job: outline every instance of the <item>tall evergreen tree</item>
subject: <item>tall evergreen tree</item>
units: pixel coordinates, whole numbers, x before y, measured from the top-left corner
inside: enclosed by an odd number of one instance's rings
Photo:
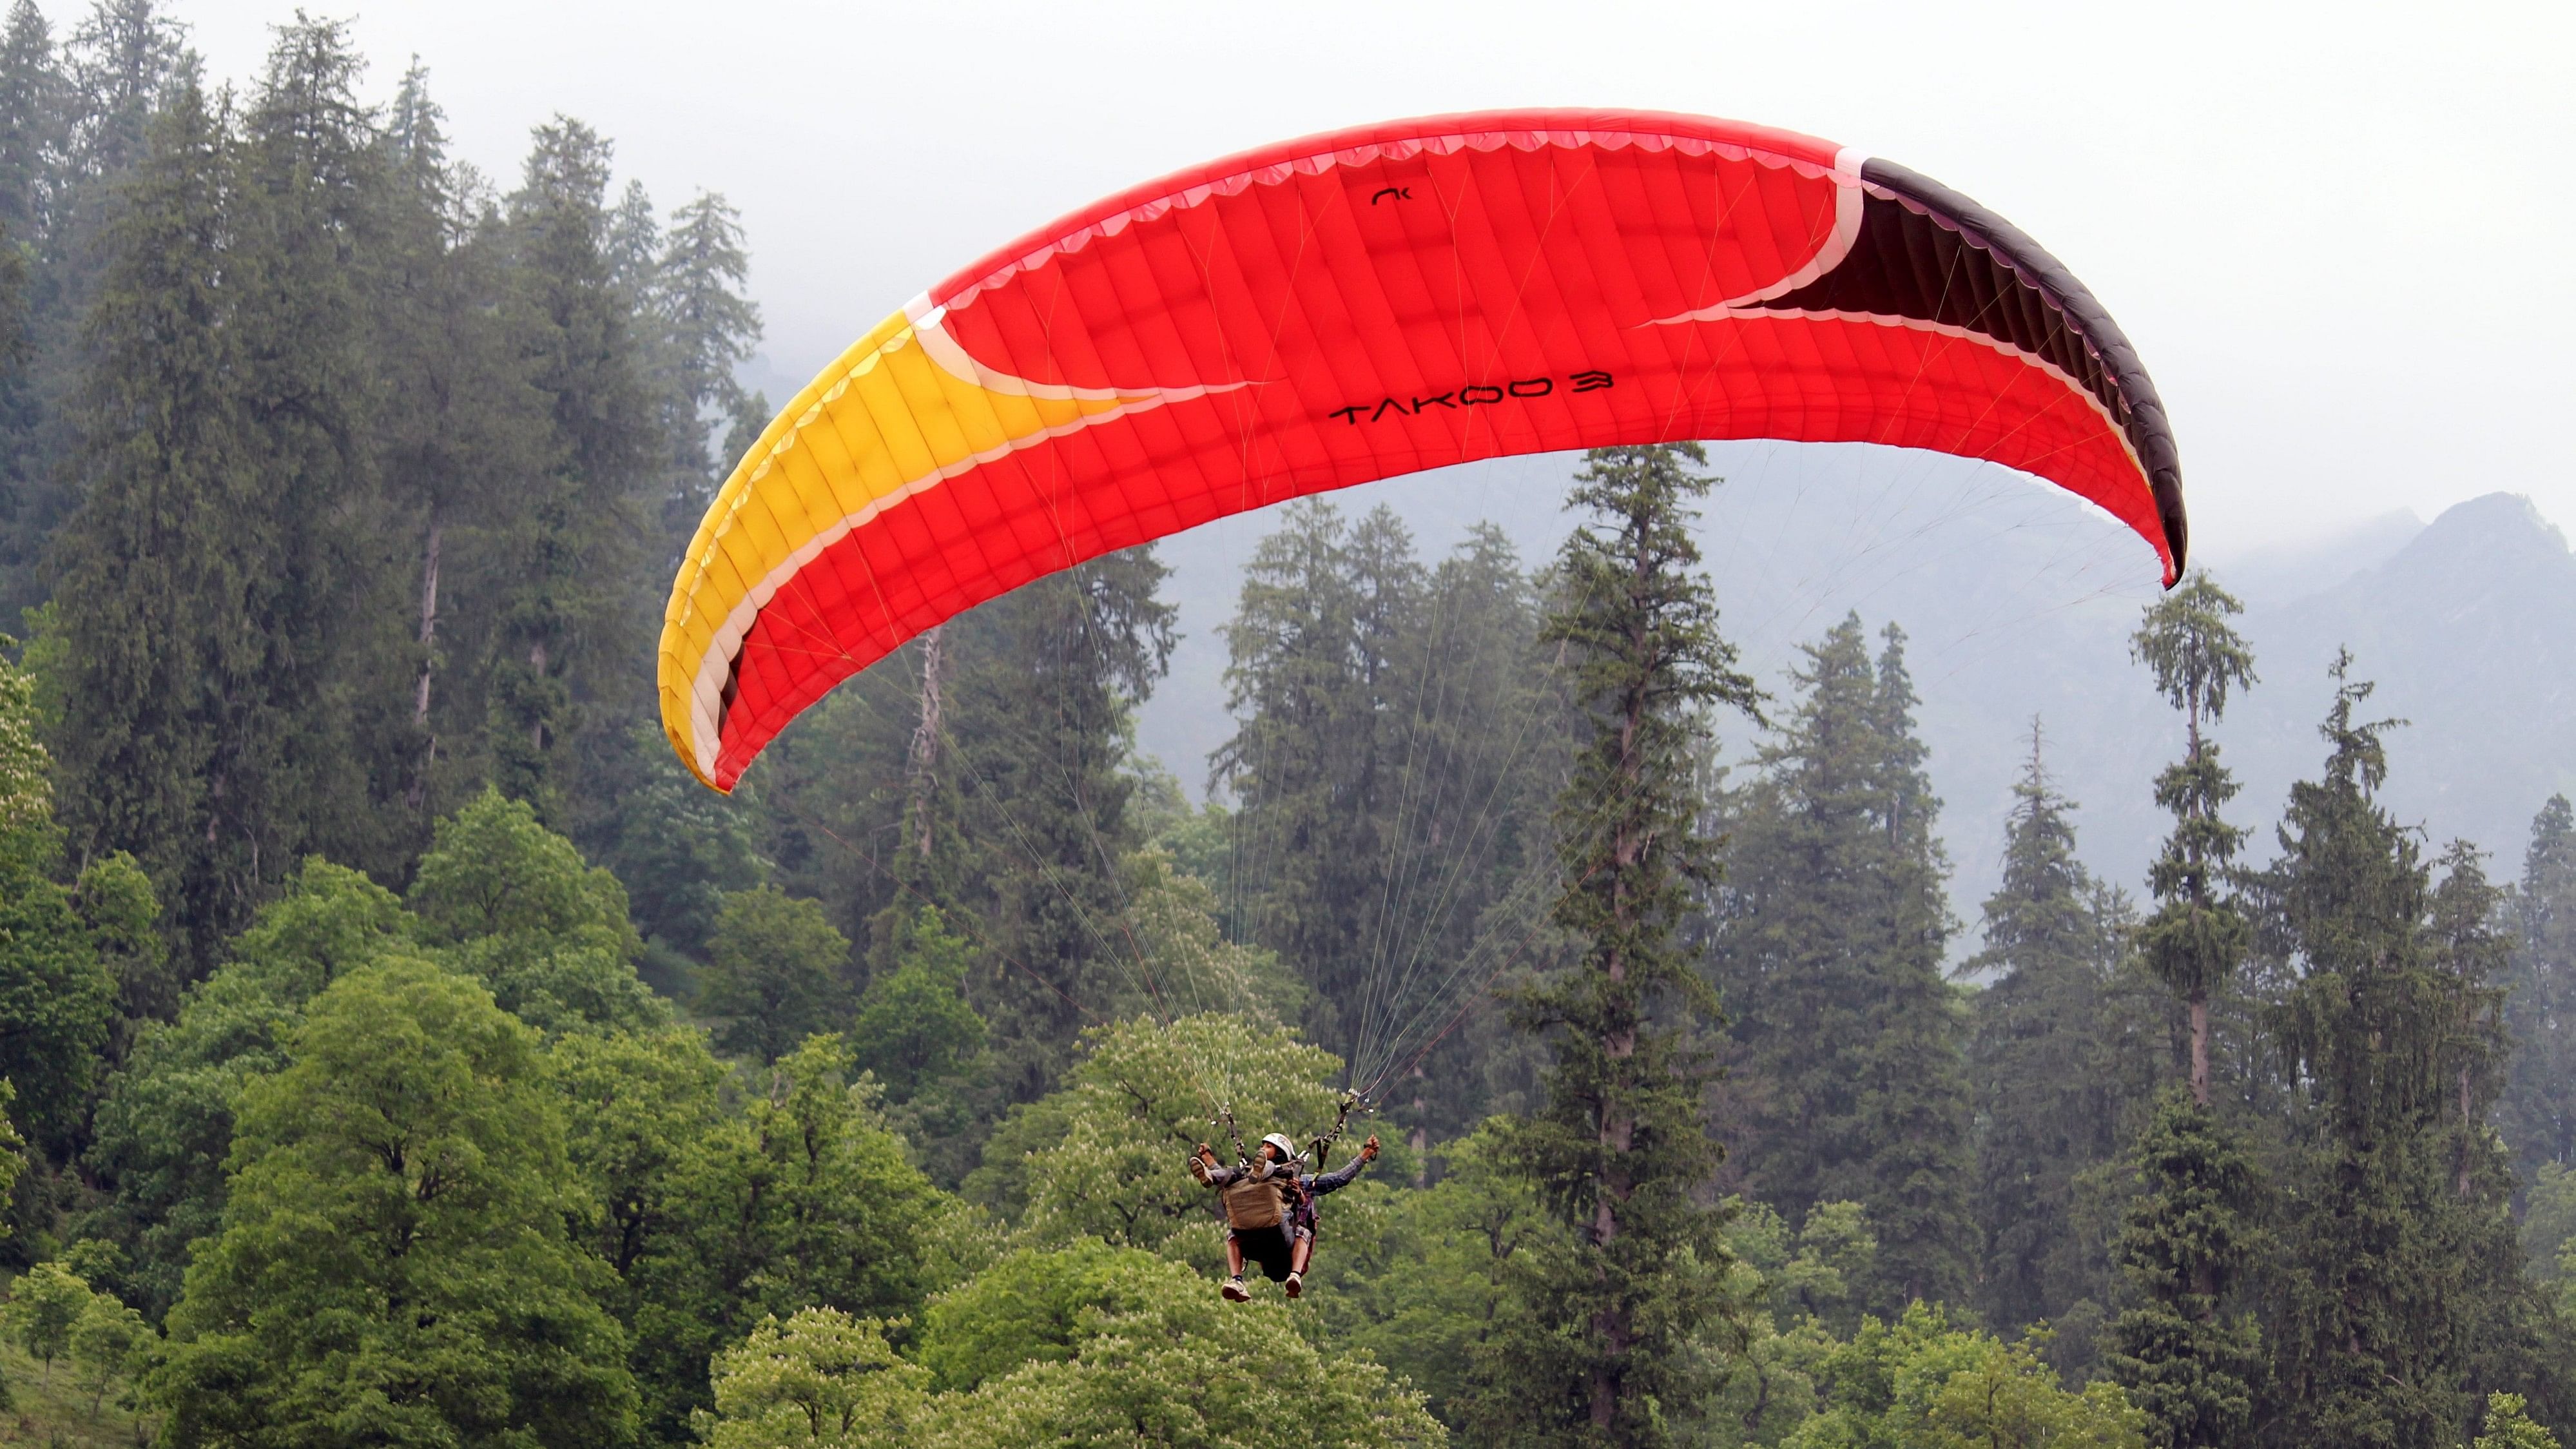
[[[1797,1223],[1819,1202],[1861,1201],[1880,1239],[1870,1306],[1893,1311],[1912,1298],[1964,1301],[1977,1228],[1968,1201],[1970,1102],[1965,1073],[1966,1011],[1943,976],[1942,957],[1951,923],[1942,888],[1947,865],[1933,831],[1939,802],[1929,792],[1899,631],[1890,628],[1875,662],[1856,615],[1805,649],[1799,706],[1759,756],[1760,773],[1725,803],[1732,840],[1726,883],[1714,900],[1713,966],[1733,1017],[1730,1098],[1747,1136],[1740,1148],[1744,1188]]]
[[[1525,1110],[1536,1057],[1510,1030],[1484,986],[1495,972],[1528,960],[1555,881],[1544,807],[1566,770],[1570,718],[1560,677],[1539,642],[1540,597],[1501,530],[1481,523],[1428,576],[1414,626],[1394,648],[1399,683],[1391,693],[1391,765],[1396,784],[1388,800],[1387,851],[1365,904],[1364,935],[1373,1003],[1351,1067],[1365,1079],[1403,1071],[1381,1091],[1422,1145],[1463,1135],[1495,1110]]]
[[[200,963],[248,912],[263,865],[290,865],[294,845],[267,815],[250,812],[236,765],[249,755],[240,731],[261,721],[241,703],[258,689],[265,646],[253,598],[267,550],[255,527],[267,510],[236,387],[243,364],[224,279],[231,145],[199,90],[184,86],[154,123],[154,146],[134,180],[115,232],[114,261],[87,329],[94,365],[78,408],[85,501],[64,539],[59,614],[64,674],[55,752],[69,781],[65,817],[77,855],[131,849],[153,873]]]
[[[443,114],[429,93],[427,75],[416,63],[404,76],[383,129],[383,169],[390,179],[378,276],[372,301],[381,389],[395,404],[381,409],[376,441],[389,553],[416,561],[409,608],[396,611],[409,627],[410,669],[400,701],[409,714],[411,758],[403,762],[404,812],[413,828],[460,803],[486,772],[484,672],[477,669],[496,621],[474,596],[496,592],[502,580],[476,563],[506,536],[516,485],[544,471],[551,437],[550,400],[533,385],[534,362],[515,346],[510,319],[501,309],[507,283],[503,239],[476,214],[475,178],[447,154]]]
[[[2224,1129],[2216,1115],[2177,1086],[2166,1091],[2133,1145],[2133,1163],[2144,1189],[2132,1199],[2116,1249],[2134,1301],[2108,1325],[2103,1349],[2110,1373],[2148,1417],[2150,1442],[2160,1449],[2222,1449],[2251,1442],[2253,1388],[2261,1371],[2259,1331],[2238,1298],[2257,1243],[2251,1207],[2259,1191],[2256,1169],[2238,1134]]]
[[[2512,1049],[2497,1120],[2526,1186],[2545,1163],[2576,1167],[2576,813],[2564,795],[2553,795],[2534,818],[2520,888],[2514,899],[2515,944],[2504,1011]]]
[[[184,28],[156,0],[93,0],[89,13],[68,33],[60,57],[67,91],[61,125],[65,136],[63,164],[51,197],[45,235],[50,366],[43,382],[47,400],[66,399],[76,388],[80,373],[95,360],[79,337],[113,255],[106,234],[123,203],[120,193],[149,152],[151,119],[183,88],[203,89],[198,59],[185,45]]]
[[[2204,737],[2204,723],[2221,719],[2231,694],[2255,683],[2251,651],[2228,623],[2243,607],[2203,571],[2150,607],[2132,642],[2133,655],[2151,669],[2159,692],[2186,718],[2187,746],[2184,759],[2160,775],[2157,800],[2176,816],[2176,828],[2151,872],[2151,884],[2163,905],[2141,933],[2141,946],[2151,967],[2189,1009],[2189,1084],[2196,1103],[2210,1102],[2210,998],[2225,986],[2250,946],[2243,917],[2217,897],[2244,833],[2225,823],[2218,813],[2240,788],[2219,761],[2218,745]]]
[[[266,654],[255,677],[233,687],[241,710],[265,717],[239,731],[241,764],[217,767],[276,798],[247,806],[294,820],[291,851],[265,863],[265,880],[280,879],[295,856],[314,850],[387,879],[398,875],[422,842],[395,807],[412,779],[417,730],[405,695],[413,664],[398,576],[381,565],[393,546],[379,503],[381,479],[374,424],[386,408],[373,299],[382,286],[390,190],[373,117],[354,94],[362,65],[341,22],[301,19],[278,30],[263,79],[242,119],[226,275],[240,360],[233,377],[245,443],[256,460],[263,542],[251,593]]]
[[[649,698],[648,648],[637,603],[655,459],[662,453],[632,315],[635,292],[617,275],[613,215],[607,202],[611,147],[587,126],[561,117],[537,128],[520,187],[507,202],[512,288],[510,311],[532,384],[548,401],[552,429],[546,467],[516,490],[511,516],[498,523],[492,561],[500,605],[489,643],[489,745],[493,779],[509,794],[560,818],[579,787],[581,734],[623,755]]]
[[[1276,950],[1301,973],[1312,993],[1307,1026],[1313,1040],[1355,1061],[1371,1010],[1367,989],[1375,968],[1374,905],[1382,901],[1396,797],[1405,785],[1396,734],[1405,709],[1398,652],[1419,626],[1423,575],[1408,534],[1390,511],[1377,509],[1352,526],[1328,503],[1306,500],[1285,511],[1281,530],[1265,539],[1247,568],[1237,615],[1227,630],[1229,704],[1238,717],[1238,730],[1214,758],[1214,776],[1239,798],[1235,876],[1243,891],[1236,930]]]
[[[1125,903],[1119,863],[1140,841],[1129,804],[1135,781],[1125,768],[1132,712],[1165,672],[1173,642],[1173,609],[1156,597],[1167,570],[1148,547],[1102,557],[988,604],[947,632],[954,654],[945,741],[954,758],[956,822],[947,830],[970,850],[959,902],[982,921],[987,951],[975,994],[994,1030],[1005,1088],[1017,1100],[1043,1095],[1066,1065],[1088,1009],[1138,987],[1167,1016],[1175,1009],[1120,922]]]
[[[1537,1442],[1643,1445],[1667,1442],[1663,1403],[1679,1403],[1687,1390],[1693,1336],[1722,1310],[1724,1212],[1706,1201],[1721,1152],[1702,1119],[1708,1059],[1696,1029],[1716,1003],[1682,944],[1682,922],[1716,869],[1698,792],[1696,743],[1709,711],[1723,706],[1755,714],[1760,696],[1718,630],[1717,609],[1689,531],[1693,502],[1712,486],[1695,443],[1593,450],[1568,503],[1591,514],[1560,554],[1560,596],[1541,637],[1563,646],[1587,732],[1555,815],[1562,888],[1553,920],[1579,944],[1571,967],[1518,995],[1513,1018],[1552,1044],[1544,1109],[1515,1126],[1513,1148],[1571,1232],[1516,1264],[1530,1302],[1551,1304],[1550,1318],[1510,1337],[1496,1362],[1529,1406],[1519,1434]]]
[[[2120,921],[2100,914],[2107,901],[2076,857],[2071,803],[2054,789],[2043,763],[2041,730],[2034,720],[2029,758],[2006,829],[2002,883],[1984,905],[1984,948],[1960,969],[1989,981],[1976,998],[1972,1059],[1979,1127],[1975,1195],[1985,1248],[1980,1300],[1990,1321],[2007,1326],[2058,1318],[2079,1301],[2101,1302],[2100,1242],[2088,1236],[2079,1196],[2082,1175],[2119,1155],[2123,1123],[2142,1091],[2131,1042],[2119,1028],[2115,972],[2125,948]]]
[[[68,93],[49,23],[34,0],[15,0],[0,36],[0,233],[31,252],[42,231],[69,139]]]
[[[762,333],[758,307],[744,295],[750,263],[739,213],[720,194],[702,193],[675,212],[653,275],[650,304],[663,336],[663,434],[670,447],[671,471],[662,507],[665,546],[675,562],[734,459],[719,453],[727,432],[749,403],[734,370],[750,356]]]
[[[67,139],[64,86],[47,21],[31,0],[17,0],[0,35],[0,619],[13,619],[43,598],[43,553],[69,500],[43,449],[40,427],[43,411],[35,373],[40,340],[49,336],[43,260],[49,210]]]
[[[2348,653],[2333,666],[2337,694],[2321,732],[2331,748],[2321,779],[2296,783],[2279,834],[2283,856],[2261,877],[2263,943],[2296,973],[2279,1028],[2300,1093],[2291,1132],[2284,1252],[2271,1271],[2273,1375],[2284,1442],[2414,1446],[2452,1445],[2472,1424],[2487,1319],[2525,1314],[2501,1175],[2484,1168],[2493,1147],[2482,1126],[2494,1075],[2492,1043],[2470,1027],[2490,1014],[2496,991],[2484,981],[2497,953],[2482,933],[2496,903],[2471,854],[2453,853],[2438,893],[2413,835],[2377,802],[2388,768],[2383,736],[2396,722],[2356,718],[2373,686],[2350,678]]]
[[[2251,946],[2251,929],[2232,898],[2228,875],[2244,834],[2218,814],[2239,790],[2204,727],[2222,717],[2230,696],[2254,683],[2252,653],[2228,622],[2242,607],[2203,571],[2149,607],[2133,642],[2134,655],[2149,666],[2159,693],[2185,717],[2186,756],[2159,776],[2155,796],[2177,821],[2149,876],[2160,906],[2138,934],[2143,961],[2187,1011],[2186,1080],[2161,1099],[2133,1149],[2141,1190],[2130,1206],[2118,1254],[2134,1298],[2105,1335],[2111,1370],[2147,1410],[2159,1449],[2239,1444],[2249,1432],[2259,1336],[2237,1299],[2253,1240],[2258,1178],[2240,1135],[2211,1105],[2211,998],[2229,987]]]

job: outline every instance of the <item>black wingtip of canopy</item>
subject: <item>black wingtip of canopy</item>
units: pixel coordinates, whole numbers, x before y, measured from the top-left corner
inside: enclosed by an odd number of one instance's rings
[[[2188,520],[2183,497],[2179,453],[2164,404],[2130,341],[2094,295],[2060,262],[2019,228],[1967,196],[1901,165],[1873,157],[1862,164],[1862,181],[1921,207],[1976,238],[2047,295],[2077,327],[2112,374],[2128,413],[2128,436],[2148,477],[2171,562],[2172,582],[2179,582],[2187,558]]]

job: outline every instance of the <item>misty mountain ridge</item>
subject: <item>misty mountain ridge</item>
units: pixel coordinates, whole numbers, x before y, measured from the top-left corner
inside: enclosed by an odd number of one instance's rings
[[[2077,802],[2080,855],[2097,875],[2142,896],[2145,868],[2170,824],[2151,799],[2152,777],[2182,750],[2182,728],[2127,650],[2142,609],[2157,596],[2152,554],[2126,529],[2085,502],[1999,467],[1873,447],[1710,444],[1711,468],[1727,480],[1707,501],[1698,532],[1728,633],[1779,714],[1794,706],[1797,649],[1855,610],[1874,633],[1891,620],[1904,629],[1950,855],[1961,948],[1972,949],[1980,904],[1999,880],[2002,827],[2038,721],[2055,786]],[[2386,805],[2435,847],[2462,837],[2493,853],[2492,872],[2517,876],[2530,820],[2549,794],[2576,784],[2576,554],[2525,497],[2497,492],[2453,506],[2428,524],[2399,511],[2304,546],[2226,553],[2220,540],[2201,540],[2213,574],[2249,605],[2240,626],[2255,650],[2259,682],[2213,731],[2245,789],[2229,817],[2255,830],[2248,857],[2267,860],[2289,784],[2315,772],[2326,750],[2316,730],[2332,697],[2328,668],[2339,645],[2353,651],[2352,676],[2377,685],[2364,716],[2410,721],[2390,734]],[[1234,728],[1225,707],[1223,626],[1232,616],[1244,565],[1278,520],[1267,510],[1211,524],[1162,544],[1183,637],[1166,678],[1138,717],[1138,741],[1196,792],[1206,787],[1206,758]],[[1331,499],[1350,515],[1384,504],[1407,524],[1426,563],[1438,561],[1480,519],[1501,527],[1533,568],[1551,557],[1572,522],[1560,505],[1578,458],[1553,455],[1473,465],[1351,489]],[[1749,762],[1759,731],[1740,721],[1724,728],[1726,755]]]

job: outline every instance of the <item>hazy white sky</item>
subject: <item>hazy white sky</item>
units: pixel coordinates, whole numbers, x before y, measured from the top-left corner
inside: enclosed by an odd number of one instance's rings
[[[1950,183],[2014,219],[2088,281],[2134,338],[2174,414],[2200,551],[2218,557],[2406,506],[2422,514],[2497,488],[2525,492],[2576,533],[2576,476],[2561,443],[2576,406],[2568,327],[2576,117],[2576,5],[2565,3],[2274,4],[1768,3],[1159,4],[840,0],[374,0],[359,10],[308,0],[316,14],[351,14],[381,95],[416,52],[466,156],[506,182],[532,125],[559,110],[599,127],[666,209],[700,187],[724,192],[745,214],[775,369],[800,381],[921,287],[1008,238],[1110,191],[1199,160],[1298,134],[1406,115],[1533,104],[1649,107],[1751,119],[1858,145]],[[177,0],[214,77],[250,77],[292,0]]]

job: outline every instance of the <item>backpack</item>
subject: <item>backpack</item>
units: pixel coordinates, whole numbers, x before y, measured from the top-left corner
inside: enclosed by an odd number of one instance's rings
[[[1228,1226],[1238,1230],[1276,1228],[1283,1220],[1281,1180],[1278,1176],[1256,1178],[1248,1172],[1232,1181],[1223,1191],[1222,1198]]]

